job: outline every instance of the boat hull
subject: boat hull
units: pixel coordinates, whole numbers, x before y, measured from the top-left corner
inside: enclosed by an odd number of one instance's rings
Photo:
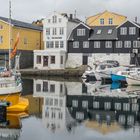
[[[113,82],[122,81],[126,81],[126,77],[122,75],[112,74],[111,73],[111,78]]]
[[[138,79],[131,77],[127,77],[126,80],[128,85],[136,86],[140,86],[140,79]]]

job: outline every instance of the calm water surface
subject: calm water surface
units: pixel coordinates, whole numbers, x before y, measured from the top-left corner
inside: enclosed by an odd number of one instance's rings
[[[52,79],[50,80],[38,78],[29,78],[31,79],[23,78],[23,85],[24,87],[22,96],[28,99],[30,103],[29,110],[29,116],[20,120],[22,125],[18,132],[12,136],[6,139],[12,140],[16,139],[21,140],[70,140],[117,140],[140,140],[140,108],[139,87],[123,87],[119,90],[120,84],[103,85],[99,82],[95,83],[85,83],[81,82],[76,79],[70,80],[63,80],[65,79],[58,80]]]

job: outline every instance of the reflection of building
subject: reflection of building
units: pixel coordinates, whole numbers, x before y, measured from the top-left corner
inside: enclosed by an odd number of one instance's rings
[[[65,130],[69,122],[71,122],[71,118],[68,113],[67,111],[68,111],[66,107],[66,94],[67,92],[66,87],[64,82],[55,81],[43,80],[34,80],[34,97],[43,97],[44,102],[42,108],[42,114],[43,124],[45,124],[46,128],[50,129],[53,132],[60,130]]]
[[[132,126],[136,123],[140,121],[139,119],[140,109],[140,99],[136,96],[126,95],[126,93],[124,93],[125,95],[123,96],[123,91],[120,96],[113,96],[112,93],[109,97],[109,93],[106,97],[104,93],[97,95],[93,95],[93,94],[89,96],[87,95],[80,96],[75,94],[76,95],[67,95],[67,106],[69,109],[73,118],[77,119],[78,120],[84,120],[88,118],[91,120],[95,120],[99,122],[99,124],[103,124],[101,123],[106,122],[108,126],[109,125],[116,120],[117,120],[119,124],[123,125],[125,127]]]

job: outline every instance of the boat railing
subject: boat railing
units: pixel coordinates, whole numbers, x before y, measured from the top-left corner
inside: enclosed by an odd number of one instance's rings
[[[17,84],[14,82],[8,82],[10,83],[7,82],[3,83],[5,82],[1,83],[0,84],[0,88],[15,87]]]

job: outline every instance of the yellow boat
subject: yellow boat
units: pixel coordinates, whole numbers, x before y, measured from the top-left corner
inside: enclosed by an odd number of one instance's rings
[[[0,125],[0,137],[3,138],[14,139],[19,137],[20,136],[21,128],[22,126],[21,121],[20,119],[24,117],[28,117],[28,114],[25,112],[19,113],[15,112],[17,113],[8,113],[6,117],[6,119],[7,123],[5,125],[1,124],[3,125]]]
[[[0,101],[6,101],[10,103],[9,107],[7,107],[7,112],[21,112],[28,111],[29,103],[28,99],[24,98],[20,96],[22,94],[18,93],[14,93],[12,94],[8,94],[0,95]]]

